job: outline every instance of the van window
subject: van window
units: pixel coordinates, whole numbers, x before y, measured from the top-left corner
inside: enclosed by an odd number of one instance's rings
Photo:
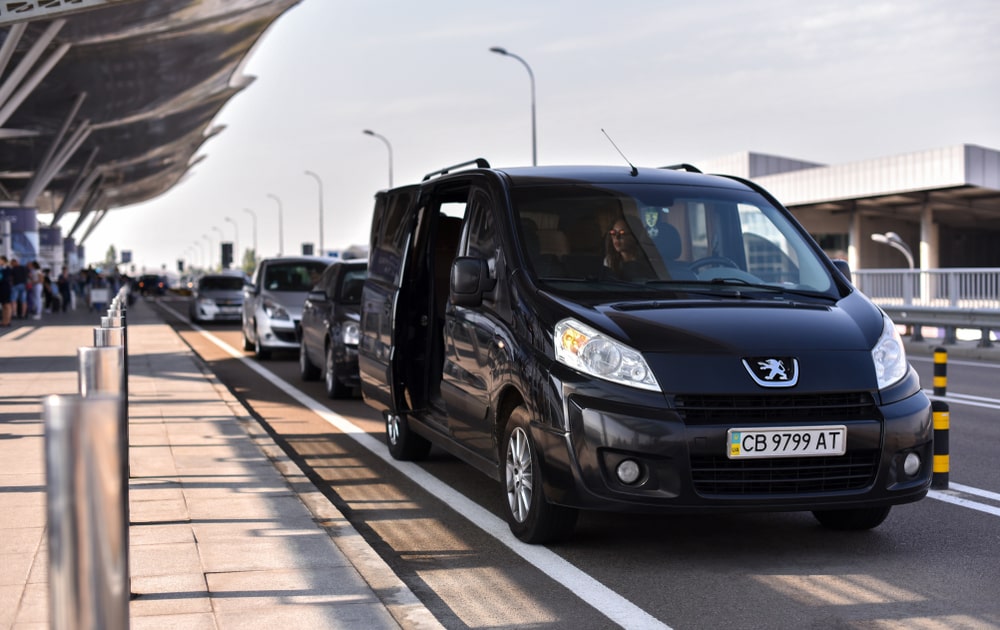
[[[739,285],[774,286],[835,296],[836,286],[818,252],[783,212],[757,193],[723,188],[629,184],[613,188],[590,185],[521,186],[511,191],[522,261],[539,281],[561,291],[642,291],[676,298],[676,283],[705,283],[717,287]]]
[[[408,235],[408,211],[416,193],[416,188],[398,190],[386,195],[380,195],[378,199],[372,228],[369,275],[386,283],[394,283],[397,274],[401,269],[401,260]],[[380,208],[385,208],[380,213]]]

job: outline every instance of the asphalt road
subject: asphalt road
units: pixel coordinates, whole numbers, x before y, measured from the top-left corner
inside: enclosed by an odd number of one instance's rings
[[[948,368],[951,456],[950,487],[914,504],[895,507],[884,525],[871,532],[835,532],[821,528],[808,512],[719,516],[643,516],[584,513],[572,541],[551,547],[524,546],[511,537],[500,513],[501,487],[468,466],[438,451],[420,465],[395,463],[384,449],[382,419],[360,400],[328,401],[319,383],[302,383],[294,352],[261,363],[243,352],[238,325],[189,326],[185,302],[162,301],[163,313],[224,384],[234,392],[446,627],[453,628],[728,628],[878,628],[1000,628],[1000,470],[995,453],[1000,446],[1000,364],[952,360]],[[911,357],[926,389],[931,387],[931,358]]]

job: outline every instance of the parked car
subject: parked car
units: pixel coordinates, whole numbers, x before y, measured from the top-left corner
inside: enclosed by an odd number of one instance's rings
[[[361,295],[362,289],[367,273],[367,260],[334,262],[324,271],[319,281],[307,295],[302,310],[299,353],[300,375],[303,380],[316,380],[322,376],[327,396],[331,398],[343,398],[361,391],[357,360]]]
[[[371,228],[369,276],[363,289],[359,365],[365,402],[383,412],[388,450],[397,459],[421,459],[434,443],[497,480],[511,531],[523,541],[537,543],[569,536],[581,509],[635,512],[811,511],[821,524],[834,529],[869,529],[882,523],[893,505],[922,499],[929,489],[933,467],[931,408],[891,319],[850,284],[847,266],[832,262],[785,208],[759,185],[734,177],[705,175],[688,166],[668,169],[572,166],[495,169],[481,160],[429,174],[423,182],[378,193]]]
[[[189,319],[195,323],[213,321],[240,321],[244,298],[243,289],[249,279],[242,271],[217,274],[208,274],[192,280],[191,297],[189,301]]]
[[[330,263],[330,259],[314,256],[287,256],[262,259],[258,265],[252,277],[252,282],[244,287],[244,302],[242,312],[242,332],[244,349],[253,351],[258,359],[269,359],[273,350],[298,350],[299,345],[297,329],[301,316],[301,311],[307,292],[318,280],[323,271]]]

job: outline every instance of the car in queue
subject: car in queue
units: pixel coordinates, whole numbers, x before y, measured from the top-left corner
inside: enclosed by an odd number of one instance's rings
[[[681,513],[685,512],[810,511],[822,525],[835,529],[870,529],[882,523],[894,505],[923,499],[931,483],[933,462],[932,409],[890,317],[851,284],[847,264],[831,261],[785,207],[757,183],[736,177],[703,174],[693,167],[558,166],[495,168],[482,159],[429,173],[422,182],[377,193],[371,229],[369,271],[362,298],[359,364],[364,400],[383,414],[388,451],[399,460],[421,459],[435,444],[496,480],[510,530],[524,542],[541,543],[570,536],[581,510]]]
[[[264,360],[269,359],[274,351],[297,351],[299,347],[298,330],[302,307],[307,293],[315,285],[322,273],[331,262],[328,258],[316,256],[281,256],[263,259],[258,263],[251,280],[244,288],[241,316],[241,325],[244,350],[253,351],[257,359]]]
[[[319,281],[307,295],[302,309],[299,358],[301,379],[308,381],[322,378],[328,398],[344,398],[360,393],[360,380],[358,372],[357,351],[359,332],[361,293],[367,273],[367,260],[346,260],[332,263],[323,273]]]
[[[249,279],[244,272],[236,271],[232,272],[216,273],[203,275],[191,281],[191,296],[189,302],[189,318],[193,323],[216,322],[237,322],[241,320],[244,297],[243,290]]]

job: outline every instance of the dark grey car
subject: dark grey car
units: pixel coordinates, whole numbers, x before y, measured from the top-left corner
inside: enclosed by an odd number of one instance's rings
[[[359,330],[361,292],[367,273],[367,262],[362,260],[335,262],[326,269],[319,281],[307,295],[302,310],[300,338],[300,374],[303,380],[314,380],[322,376],[328,398],[346,397],[360,390],[357,353]]]

